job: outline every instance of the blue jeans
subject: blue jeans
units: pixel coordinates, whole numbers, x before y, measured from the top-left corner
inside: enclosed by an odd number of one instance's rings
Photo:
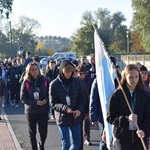
[[[78,124],[74,126],[58,126],[60,134],[62,147],[62,150],[78,150],[81,144],[81,129],[80,124]]]

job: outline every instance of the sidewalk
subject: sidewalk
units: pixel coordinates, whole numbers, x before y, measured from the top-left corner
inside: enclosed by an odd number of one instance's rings
[[[5,113],[4,108],[2,111],[2,120],[0,120],[0,150],[21,150],[21,147],[12,128],[8,119]]]

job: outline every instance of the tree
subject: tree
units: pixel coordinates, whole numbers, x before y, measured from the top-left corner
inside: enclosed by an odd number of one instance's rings
[[[110,10],[109,12],[107,9],[97,8],[99,9],[95,12],[97,23],[97,25],[98,23],[102,31],[103,29],[106,30],[110,30],[111,22]]]
[[[112,22],[112,28],[114,31],[116,27],[117,28],[120,27],[123,21],[126,21],[126,19],[122,13],[121,12],[117,12],[113,14],[112,17],[111,24]]]
[[[62,45],[61,47],[60,45],[60,50],[64,52],[66,52],[70,50],[69,48],[68,50],[68,47],[64,45]]]
[[[34,35],[35,34],[37,30],[39,30],[41,26],[38,21],[30,18],[26,16],[20,16],[19,20],[20,24],[19,28],[17,29],[20,30],[20,33],[25,34]]]
[[[122,25],[122,22],[126,20],[124,16],[121,12],[117,12],[113,14],[111,20],[111,33],[110,38],[111,44],[109,46],[109,50],[113,52],[125,52],[126,50],[127,41],[126,40],[126,36],[127,26]]]
[[[94,19],[92,15],[92,12],[90,11],[85,11],[85,13],[83,13],[82,18],[80,23],[81,25],[85,25],[89,24],[94,23],[95,20]]]
[[[12,34],[13,44],[13,48],[14,52],[18,53],[17,52],[19,46],[23,46],[24,50],[26,51],[30,51],[34,52],[35,49],[37,45],[37,43],[35,39],[36,38],[35,34],[36,30],[38,30],[40,28],[40,24],[35,20],[27,17],[25,16],[21,16],[19,20],[19,23],[17,27],[16,28],[12,28]]]
[[[36,50],[35,48],[36,51],[45,50],[45,46],[44,46],[43,42],[38,42],[37,45]]]
[[[94,53],[94,30],[92,24],[96,23],[95,24],[95,25],[100,36],[103,41],[106,48],[108,50],[111,52],[125,52],[126,50],[127,41],[126,38],[126,33],[127,27],[123,25],[122,26],[122,22],[126,20],[124,16],[121,12],[117,12],[115,13],[111,16],[109,11],[106,9],[99,8],[95,13],[95,16],[92,16],[92,13],[87,11],[83,14],[81,23],[82,27],[76,31],[72,38],[72,48],[71,50],[76,52],[79,55],[89,55],[90,53]],[[94,19],[95,17],[95,21]]]
[[[71,38],[73,38],[71,51],[75,51],[77,54],[77,55],[81,56],[79,55],[88,55],[92,53],[94,53],[94,31],[93,27],[90,23],[88,24],[87,24],[83,27],[76,31],[78,32],[74,35],[75,36]]]
[[[45,49],[49,50],[52,49],[55,51],[61,51],[59,50],[66,51],[70,51],[71,47],[71,42],[69,38],[65,38],[58,36],[60,37],[52,36],[40,36],[42,37],[37,37],[37,40],[43,42],[43,43],[45,47]]]
[[[142,44],[145,49],[145,51],[150,51],[150,41],[149,43],[150,39],[150,1],[148,0],[139,0],[141,1],[136,0],[132,0],[132,5],[135,12],[134,13],[132,24],[132,28],[136,30],[140,33],[142,41]]]
[[[5,54],[10,54],[10,47],[8,46],[10,46],[8,42],[7,44],[8,40],[7,38],[1,31],[0,34],[0,56],[2,57],[6,57],[7,55]]]
[[[141,45],[141,41],[142,39],[140,33],[139,33],[136,31],[134,31],[131,35],[130,43],[132,44],[131,49],[132,52],[140,52],[144,51],[144,47]]]
[[[105,45],[106,49],[107,49],[110,43],[111,29],[111,20],[110,11],[107,10],[107,9],[97,8],[99,9],[95,12],[96,18],[96,22],[99,28],[98,30],[99,34]]]
[[[88,54],[94,53],[94,29],[92,25],[93,24],[97,21],[94,20],[94,18],[91,11],[85,11],[87,12],[83,13],[82,18],[80,24],[84,27],[82,27],[76,31],[76,32],[72,38],[72,46],[71,51],[75,51],[77,54],[78,55],[90,55]]]
[[[8,12],[11,13],[12,10],[13,0],[0,0],[0,2],[1,14],[5,9],[6,13]]]

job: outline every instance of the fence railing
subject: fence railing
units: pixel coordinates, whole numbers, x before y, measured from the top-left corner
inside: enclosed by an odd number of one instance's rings
[[[139,54],[141,55],[137,54],[139,55],[135,54],[123,55],[115,55],[117,54],[113,55],[116,59],[117,63],[117,65],[119,65],[121,69],[125,69],[123,68],[128,64],[139,62],[140,63],[143,65],[145,65],[148,69],[149,71],[150,69],[150,54]]]

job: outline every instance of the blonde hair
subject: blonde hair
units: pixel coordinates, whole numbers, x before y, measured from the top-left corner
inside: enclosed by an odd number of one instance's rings
[[[36,66],[37,66],[39,74],[40,75],[41,75],[39,67],[37,63],[35,62],[31,62],[27,65],[25,73],[24,80],[30,80],[32,77],[30,71],[31,71],[31,67],[35,65]]]

